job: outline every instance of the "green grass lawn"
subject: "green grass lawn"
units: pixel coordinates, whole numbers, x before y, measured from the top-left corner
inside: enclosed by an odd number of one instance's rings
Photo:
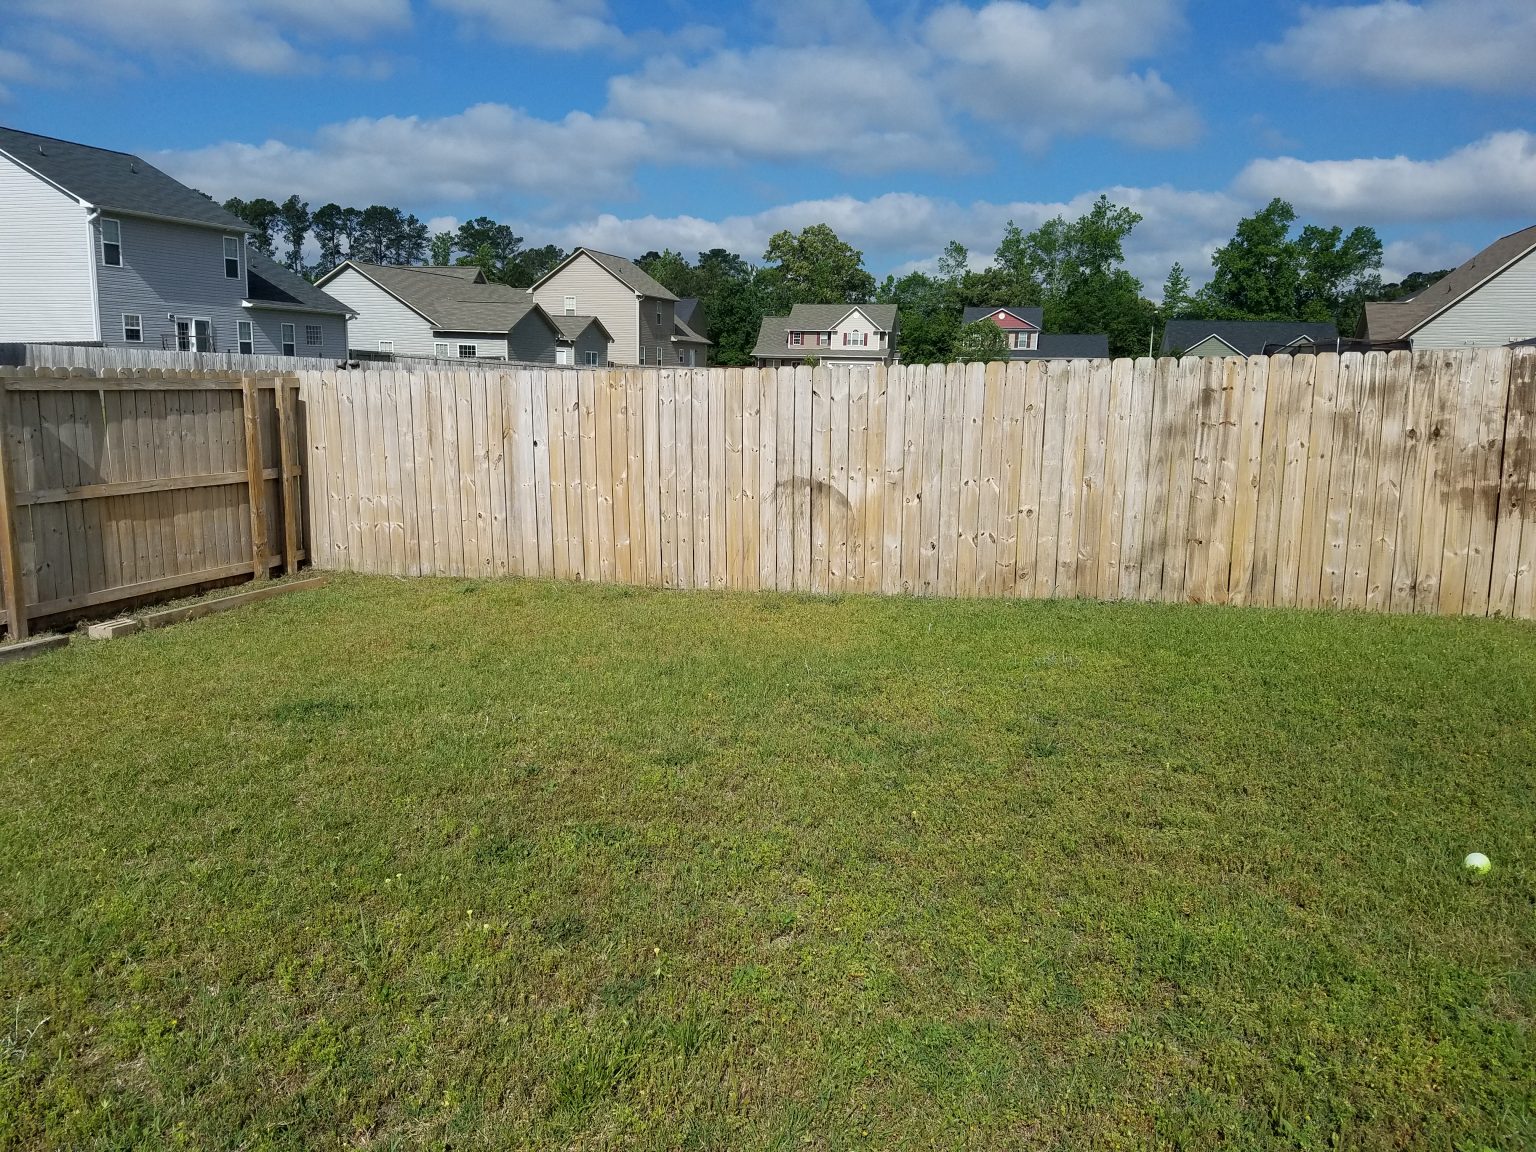
[[[328,588],[0,669],[0,1147],[85,1149],[536,1148],[1517,1148],[1536,1143],[1536,629],[1510,623],[1071,602],[997,603],[663,593],[549,584],[336,578]],[[1458,862],[1474,848],[1493,857],[1492,874],[1470,879]]]

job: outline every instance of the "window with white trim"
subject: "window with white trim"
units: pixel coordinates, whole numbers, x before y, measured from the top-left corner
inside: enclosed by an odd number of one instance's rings
[[[805,333],[798,331],[790,332],[789,344],[792,346],[803,346]]]
[[[281,329],[282,356],[296,356],[296,326],[292,323],[282,323]]]
[[[589,366],[595,367],[599,365],[599,356],[598,352],[589,350],[585,354],[585,363]]]
[[[656,323],[659,328],[663,323],[663,304],[659,299],[656,304]]]
[[[573,295],[568,295],[564,297],[564,314],[569,315],[576,315],[577,297]]]
[[[138,314],[123,314],[122,318],[123,328],[123,338],[125,342],[138,343],[143,343],[143,333],[142,316]]]
[[[557,366],[568,366],[574,364],[574,348],[566,344],[559,344],[556,348],[556,356],[555,361]]]
[[[665,349],[661,346],[657,346],[655,350],[656,358],[655,362],[658,367],[664,364],[664,355]]]
[[[253,325],[251,321],[238,321],[237,328],[238,347],[240,354],[247,355],[253,354]]]
[[[478,353],[476,344],[471,343],[467,344],[459,344],[457,347],[457,356],[460,358],[477,358]]]
[[[223,241],[225,278],[239,279],[241,275],[241,267],[240,254],[241,242],[237,237],[225,236]]]
[[[378,343],[378,351],[381,353],[387,353],[392,354],[394,351],[394,340],[380,340]]]
[[[306,334],[305,345],[311,347],[319,347],[323,346],[323,326],[316,324],[307,324],[305,328]]]
[[[450,344],[446,341],[434,342],[434,357],[446,358],[450,356]]]
[[[101,252],[102,263],[107,266],[118,267],[122,266],[121,228],[118,219],[102,218],[100,222]]]

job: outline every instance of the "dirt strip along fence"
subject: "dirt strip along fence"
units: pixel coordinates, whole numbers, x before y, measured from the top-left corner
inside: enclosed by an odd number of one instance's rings
[[[1234,359],[1091,360],[879,368],[353,371],[304,373],[314,560],[318,567],[404,575],[535,576],[667,587],[1229,603],[1448,614],[1536,616],[1536,521],[1531,508],[1536,352],[1487,349]]]
[[[127,369],[103,375],[81,369],[0,368],[0,598],[9,635],[21,638],[38,619],[105,613],[114,605],[190,591],[242,577],[266,578],[278,564],[292,572],[306,555],[302,446],[307,439],[295,376]]]

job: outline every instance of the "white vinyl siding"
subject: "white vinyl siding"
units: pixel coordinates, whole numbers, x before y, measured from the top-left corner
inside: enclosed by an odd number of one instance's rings
[[[1532,252],[1459,301],[1414,333],[1411,337],[1413,348],[1452,348],[1468,346],[1503,346],[1515,340],[1536,337],[1536,252]]]
[[[839,323],[833,331],[831,342],[833,348],[850,347],[878,349],[886,347],[883,335],[878,331],[872,321],[859,310],[855,309]]]
[[[610,357],[615,364],[639,364],[641,303],[635,293],[589,256],[583,252],[539,287],[533,294],[536,302],[551,314],[562,314],[566,296],[575,296],[580,302],[579,314],[596,316],[614,337]],[[655,345],[655,336],[646,339],[643,343]],[[672,333],[669,329],[661,338],[669,339]],[[654,302],[647,301],[648,308],[654,309]]]
[[[435,342],[432,329],[428,321],[354,269],[347,267],[320,287],[358,315],[349,325],[352,346],[361,349],[377,348],[381,340],[392,340],[398,355],[433,356]]]
[[[0,297],[0,341],[29,342],[92,342],[102,338],[102,320],[98,312],[93,278],[98,255],[94,230],[88,226],[86,208],[34,175],[0,155]],[[119,309],[106,338],[120,339],[120,316],[139,309]]]

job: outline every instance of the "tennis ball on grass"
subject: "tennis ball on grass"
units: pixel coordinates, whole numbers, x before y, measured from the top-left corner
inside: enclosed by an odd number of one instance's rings
[[[1481,875],[1489,872],[1491,868],[1491,862],[1487,856],[1480,852],[1474,852],[1467,855],[1462,864],[1467,870]]]

